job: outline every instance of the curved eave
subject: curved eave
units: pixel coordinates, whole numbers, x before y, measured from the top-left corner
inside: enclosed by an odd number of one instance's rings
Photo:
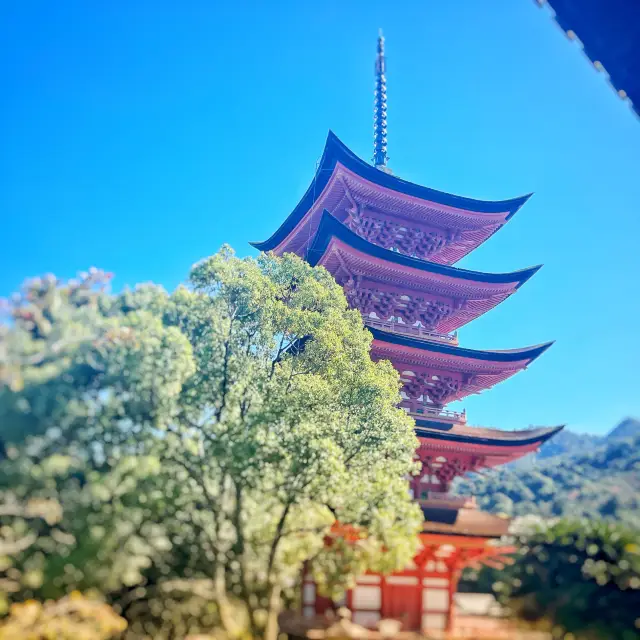
[[[531,363],[552,345],[553,341],[542,344],[513,350],[476,350],[438,342],[420,339],[389,332],[372,327],[367,327],[372,334],[375,340],[400,346],[463,358],[500,363],[518,362],[527,361]]]
[[[274,249],[291,233],[313,205],[326,186],[338,162],[362,178],[372,183],[399,193],[427,201],[475,213],[497,214],[506,212],[505,223],[523,206],[532,194],[501,201],[483,201],[439,191],[409,182],[377,169],[357,156],[339,140],[333,132],[329,131],[323,154],[317,171],[311,184],[297,206],[273,235],[266,241],[249,243],[260,251],[268,251]]]
[[[325,210],[319,226],[307,255],[307,260],[313,267],[319,262],[327,249],[332,238],[336,238],[356,250],[371,256],[391,263],[426,272],[462,280],[496,284],[503,283],[514,283],[516,290],[520,287],[538,271],[542,265],[538,265],[507,273],[485,273],[436,263],[405,255],[376,245],[356,234]]]
[[[478,433],[473,435],[474,426],[462,426],[454,424],[445,426],[448,429],[420,426],[427,421],[416,419],[415,433],[418,437],[432,439],[483,446],[515,448],[522,447],[540,446],[560,431],[564,429],[564,425],[519,431],[504,431],[497,429],[477,428]],[[467,431],[472,433],[460,433],[460,431]]]

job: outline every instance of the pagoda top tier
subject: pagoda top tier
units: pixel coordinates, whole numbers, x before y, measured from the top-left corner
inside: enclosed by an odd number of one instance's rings
[[[267,241],[251,243],[257,249],[281,254],[287,252],[304,255],[321,221],[324,208],[355,232],[373,243],[403,254],[447,265],[453,264],[478,246],[504,225],[528,199],[531,194],[505,201],[485,201],[450,194],[409,182],[372,166],[354,154],[330,130],[323,154],[314,178],[305,195],[277,231]]]

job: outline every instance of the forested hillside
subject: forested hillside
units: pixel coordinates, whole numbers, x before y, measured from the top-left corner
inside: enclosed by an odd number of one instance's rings
[[[490,511],[512,515],[538,514],[542,516],[606,517],[614,518],[633,526],[640,526],[640,433],[630,438],[618,438],[615,430],[599,445],[594,443],[592,451],[583,449],[576,453],[569,452],[546,458],[542,457],[529,466],[513,465],[470,476],[456,481],[455,490],[460,493],[475,495],[480,508]]]
[[[575,432],[569,429],[565,429],[556,435],[542,446],[538,454],[534,456],[528,456],[515,464],[526,464],[534,460],[541,460],[563,454],[576,455],[594,451],[598,447],[600,447],[613,440],[632,438],[640,435],[640,420],[628,416],[620,422],[605,435],[601,436],[593,434]]]
[[[604,444],[604,437],[595,435],[575,432],[565,428],[564,430],[554,435],[550,440],[543,444],[538,453],[533,455],[527,456],[514,464],[525,465],[537,460],[541,460],[564,454],[578,455],[591,452],[596,448]]]

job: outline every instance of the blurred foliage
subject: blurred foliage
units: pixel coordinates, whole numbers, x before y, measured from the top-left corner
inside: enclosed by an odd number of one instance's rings
[[[640,435],[629,438],[611,439],[588,453],[571,454],[567,453],[541,461],[530,467],[522,466],[518,463],[499,468],[483,474],[470,475],[455,482],[455,491],[476,497],[479,506],[484,509],[513,516],[536,514],[546,517],[592,518],[597,517],[618,521],[640,529]]]
[[[115,295],[108,293],[109,274],[94,269],[65,284],[52,276],[31,280],[3,306],[8,320],[0,329],[0,569],[6,606],[29,598],[58,599],[73,590],[100,589],[135,626],[134,616],[153,626],[159,637],[171,637],[170,602],[181,630],[201,630],[214,619],[233,637],[249,631],[274,637],[276,616],[283,599],[290,596],[306,560],[325,591],[335,592],[350,585],[356,572],[399,568],[413,556],[421,513],[409,499],[405,477],[412,470],[416,443],[410,419],[398,408],[399,378],[388,362],[372,363],[369,354],[371,339],[357,312],[348,309],[342,290],[324,269],[311,267],[293,255],[240,260],[226,247],[220,253],[192,267],[189,285],[170,294],[151,284]],[[337,521],[359,532],[352,544],[324,544]],[[214,612],[197,592],[207,583]],[[181,596],[165,587],[181,580]]]
[[[590,433],[579,432],[575,432],[566,427],[541,445],[537,452],[529,454],[514,463],[515,465],[529,467],[533,466],[534,462],[543,460],[565,454],[578,455],[586,454],[591,452],[600,445],[604,444],[604,437]]]
[[[518,616],[552,632],[554,637],[590,640],[638,640],[640,636],[640,536],[638,531],[612,522],[564,519],[546,520],[533,516],[514,520],[512,531],[518,550],[513,565],[500,570],[485,567],[478,572],[467,572],[461,588],[475,591],[492,591]]]
[[[640,637],[640,631],[634,626],[640,615],[640,572],[638,550],[640,543],[640,436],[608,438],[598,446],[590,443],[591,450],[557,455],[528,466],[517,463],[481,475],[471,475],[456,482],[456,492],[475,495],[480,508],[517,517],[513,524],[522,553],[513,567],[499,571],[487,568],[464,571],[460,590],[490,592],[497,587],[518,613],[556,631],[561,638],[567,632],[578,638],[610,638],[635,639]]]
[[[7,617],[0,622],[0,640],[44,640],[48,639],[63,640],[105,640],[118,636],[127,626],[126,621],[115,613],[107,604],[98,600],[84,597],[77,591],[57,601],[48,601],[42,604],[34,600],[13,604]]]
[[[215,602],[215,592],[211,581],[204,579],[191,579],[187,580],[166,580],[154,586],[137,587],[120,596],[117,607],[124,610],[124,614],[129,622],[127,629],[119,638],[123,640],[138,640],[142,638],[152,638],[156,640],[181,640],[187,637],[203,636],[215,629],[217,637],[228,638],[220,629],[220,623]],[[243,628],[247,628],[246,609],[239,603],[232,599],[231,603],[235,616]]]

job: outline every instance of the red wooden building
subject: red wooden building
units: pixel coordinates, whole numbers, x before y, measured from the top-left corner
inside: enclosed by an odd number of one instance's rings
[[[510,350],[475,350],[459,346],[457,330],[511,296],[540,268],[536,266],[509,273],[487,273],[458,268],[452,265],[502,228],[526,202],[529,195],[504,201],[485,201],[451,195],[394,177],[386,166],[386,79],[384,73],[384,39],[379,37],[376,76],[374,166],[355,155],[331,132],[312,183],[295,209],[269,239],[253,246],[279,254],[294,252],[314,265],[324,265],[344,288],[349,303],[360,311],[374,338],[371,357],[390,360],[399,371],[403,385],[401,406],[415,419],[420,446],[415,454],[423,464],[420,474],[411,480],[412,495],[420,502],[425,518],[419,553],[405,570],[390,576],[364,575],[346,596],[346,604],[353,612],[353,622],[374,627],[381,618],[401,618],[405,629],[450,629],[453,624],[453,597],[462,568],[473,564],[498,562],[508,550],[496,543],[508,530],[509,520],[478,510],[473,497],[452,496],[449,492],[454,477],[509,462],[535,450],[562,427],[543,427],[517,432],[468,425],[466,413],[447,410],[446,404],[483,391],[528,367],[551,343]],[[334,604],[319,596],[311,580],[304,582],[303,605],[306,614],[320,613]]]

